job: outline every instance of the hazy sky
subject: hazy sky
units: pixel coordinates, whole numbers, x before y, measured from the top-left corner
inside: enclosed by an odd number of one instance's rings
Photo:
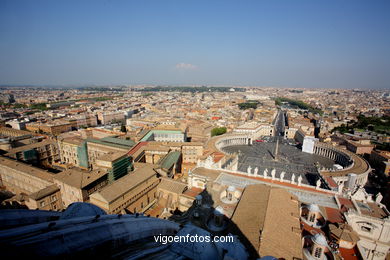
[[[390,0],[346,0],[302,1],[298,0],[240,1],[187,0],[173,1],[166,0],[150,1],[146,0],[132,1],[78,1],[0,0],[0,84],[51,84],[55,85],[88,84],[228,84],[295,87],[362,88],[390,88]]]

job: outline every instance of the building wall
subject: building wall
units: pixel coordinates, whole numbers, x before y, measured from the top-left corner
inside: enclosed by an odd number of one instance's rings
[[[6,122],[13,128],[19,130],[24,130],[26,129],[26,125],[25,122],[13,121],[9,122]]]
[[[145,154],[145,159],[146,163],[158,164],[157,163],[158,161],[165,156],[168,152],[152,151],[146,151]]]
[[[374,147],[370,145],[364,146],[359,145],[361,144],[356,144],[350,141],[347,141],[346,144],[346,148],[350,151],[352,152],[360,155],[369,154],[372,152],[373,148]]]
[[[300,129],[296,131],[295,134],[294,139],[298,142],[302,144],[303,144],[304,136],[305,138],[305,133]]]
[[[79,160],[77,154],[77,145],[72,143],[68,143],[63,141],[58,141],[58,145],[60,157],[61,162],[73,165],[79,165]]]
[[[100,207],[110,214],[115,214],[119,213],[126,208],[132,212],[143,212],[146,206],[156,199],[157,195],[157,186],[159,182],[158,178],[153,176],[144,182],[137,186],[128,190],[127,192],[113,201],[108,203],[104,201],[99,200],[98,196],[91,196],[90,202]]]
[[[364,239],[360,239],[357,243],[359,250],[363,255],[363,259],[368,260],[385,260],[388,254],[389,249],[389,245],[379,244],[374,242],[363,238]]]
[[[273,136],[274,132],[274,130],[272,126],[262,126],[258,132],[256,133],[255,134],[255,135],[266,136]]]
[[[182,147],[182,153],[183,163],[196,163],[199,157],[203,155],[203,146],[201,145],[196,146],[194,145],[190,146],[184,145]]]
[[[24,168],[29,172],[24,172],[15,168],[11,168],[7,166],[0,164],[0,175],[2,182],[6,189],[16,194],[20,193],[24,193],[29,194],[36,192],[48,186],[52,185],[52,182],[48,180],[40,178],[28,173],[34,173],[30,170],[34,169],[34,167]],[[23,167],[28,167],[27,165]]]
[[[377,151],[372,151],[372,152],[370,155],[370,162],[374,168],[375,168],[380,171],[379,172],[388,176],[390,175],[390,158],[386,153],[382,153]]]
[[[307,136],[303,138],[302,151],[308,153],[313,154],[314,152],[314,148],[316,141],[318,141],[319,140],[313,137]]]
[[[96,159],[101,156],[110,152],[128,152],[128,150],[126,150],[110,146],[91,142],[87,142],[88,158],[88,160],[91,168],[95,163]]]
[[[76,187],[63,182],[63,181],[56,179],[54,179],[54,183],[56,183],[60,188],[63,205],[66,209],[71,203],[76,202],[85,202],[89,200],[90,198],[89,196],[93,193],[100,190],[108,184],[107,175],[105,175],[100,178],[92,183],[82,188]]]
[[[26,129],[32,132],[39,133],[40,131],[44,133],[50,134],[56,136],[62,133],[66,132],[71,131],[72,127],[70,123],[58,124],[54,125],[50,124],[46,124],[30,123],[31,124],[26,124]]]
[[[195,188],[205,189],[206,187],[207,181],[208,183],[207,177],[201,176],[202,175],[198,175],[191,173],[193,174],[189,174],[189,176],[187,180],[188,186],[190,188],[194,187]]]
[[[122,197],[113,202],[110,206],[110,212],[115,213],[120,212],[123,208],[127,208],[132,212],[142,212],[144,207],[146,206],[153,200],[157,197],[157,186],[159,182],[157,178],[153,176],[153,177],[149,179],[140,185],[129,191]]]
[[[382,219],[369,217],[362,215],[355,214],[351,213],[346,215],[347,220],[349,225],[357,232],[359,236],[363,236],[375,241],[378,241],[384,243],[390,243],[390,220],[386,219]]]
[[[185,135],[182,133],[163,133],[155,132],[154,135],[154,139],[155,141],[168,142],[185,142]]]
[[[194,201],[194,198],[183,194],[182,193],[179,197],[179,205],[178,209],[183,212],[187,211],[192,205]]]
[[[33,210],[37,209],[42,210],[50,210],[54,211],[62,209],[63,207],[61,196],[61,192],[59,191],[38,200],[34,200],[30,198],[28,199],[30,200],[26,201],[26,205],[29,209]]]
[[[286,128],[285,131],[285,138],[290,139],[294,139],[295,135],[297,131],[297,129],[295,128]]]
[[[87,126],[88,127],[92,127],[97,126],[97,120],[96,116],[85,116],[77,118],[77,126],[78,128]]]
[[[99,112],[97,116],[98,116],[98,119],[103,125],[110,124],[114,121],[118,121],[125,120],[125,116],[123,112],[109,112],[107,113],[103,112]]]
[[[172,209],[173,210],[179,207],[179,194],[172,192],[168,190],[163,189],[158,187],[157,190],[158,197],[159,199],[163,199],[166,201],[166,205],[162,205],[166,208],[170,210]]]
[[[71,203],[76,202],[84,202],[85,200],[83,193],[83,191],[79,188],[71,186],[59,180],[55,179],[54,178],[54,183],[56,183],[60,188],[63,206],[64,208],[68,207]]]
[[[40,132],[39,131],[39,125],[35,123],[29,123],[27,124],[26,125],[26,129],[31,132],[36,133]]]
[[[54,142],[53,143],[47,144],[43,146],[40,146],[34,149],[38,152],[39,160],[39,164],[44,166],[49,167],[55,162],[59,160],[57,144]]]
[[[55,135],[55,136],[65,132],[71,131],[71,124],[67,123],[66,124],[50,125],[46,125],[44,124],[39,126],[39,129],[45,133],[49,133],[50,134]]]
[[[26,135],[31,136],[33,135],[30,132],[6,127],[0,127],[0,134],[11,137],[17,137]]]
[[[386,257],[390,248],[389,244],[390,240],[390,219],[382,219],[365,216],[359,214],[355,212],[349,212],[345,215],[348,223],[359,236],[358,246],[361,252],[364,252],[365,258],[366,259],[384,260]]]
[[[195,168],[197,164],[195,163],[182,163],[181,166],[182,166],[181,170],[181,174],[182,172],[186,177],[189,172],[190,171]]]

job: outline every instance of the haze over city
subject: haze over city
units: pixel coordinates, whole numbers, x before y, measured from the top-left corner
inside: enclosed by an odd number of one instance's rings
[[[390,36],[388,32],[390,25],[390,1],[304,1],[97,1],[14,1],[2,0],[0,6],[0,85],[111,85],[120,84],[201,85],[238,85],[317,88],[351,88],[382,89],[389,88],[390,72]]]

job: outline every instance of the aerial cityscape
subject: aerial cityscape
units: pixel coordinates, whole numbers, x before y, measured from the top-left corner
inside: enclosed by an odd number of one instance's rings
[[[5,259],[218,259],[334,259],[390,260],[390,40],[390,1],[242,1],[82,1],[0,1],[0,152],[0,256]]]

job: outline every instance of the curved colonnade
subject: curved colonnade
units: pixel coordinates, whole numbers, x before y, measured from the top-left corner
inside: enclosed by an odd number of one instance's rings
[[[240,134],[236,134],[232,135],[227,135],[218,137],[214,142],[214,144],[217,149],[218,150],[223,153],[222,148],[229,146],[236,145],[249,145],[253,144],[253,140],[251,136]]]
[[[345,168],[338,170],[324,170],[319,172],[325,177],[331,177],[339,184],[346,182],[348,179],[348,174],[352,173],[357,175],[356,184],[363,186],[367,181],[368,175],[371,171],[371,168],[367,161],[355,154],[346,150],[342,150],[335,147],[331,145],[319,142],[315,142],[314,152],[315,154],[329,158],[333,160]]]
[[[320,174],[325,177],[331,177],[339,184],[346,182],[348,179],[348,175],[352,173],[357,175],[356,184],[363,185],[367,182],[368,174],[370,173],[371,169],[368,163],[364,159],[353,153],[345,150],[342,150],[334,146],[317,141],[314,146],[314,154],[328,158],[332,160],[337,164],[341,165],[344,169],[338,170],[328,169],[324,170],[320,170]],[[211,139],[208,144],[208,148],[213,151],[217,151],[226,154],[221,148],[234,145],[248,145],[253,144],[253,139],[251,135],[235,134],[228,134],[220,136]]]

